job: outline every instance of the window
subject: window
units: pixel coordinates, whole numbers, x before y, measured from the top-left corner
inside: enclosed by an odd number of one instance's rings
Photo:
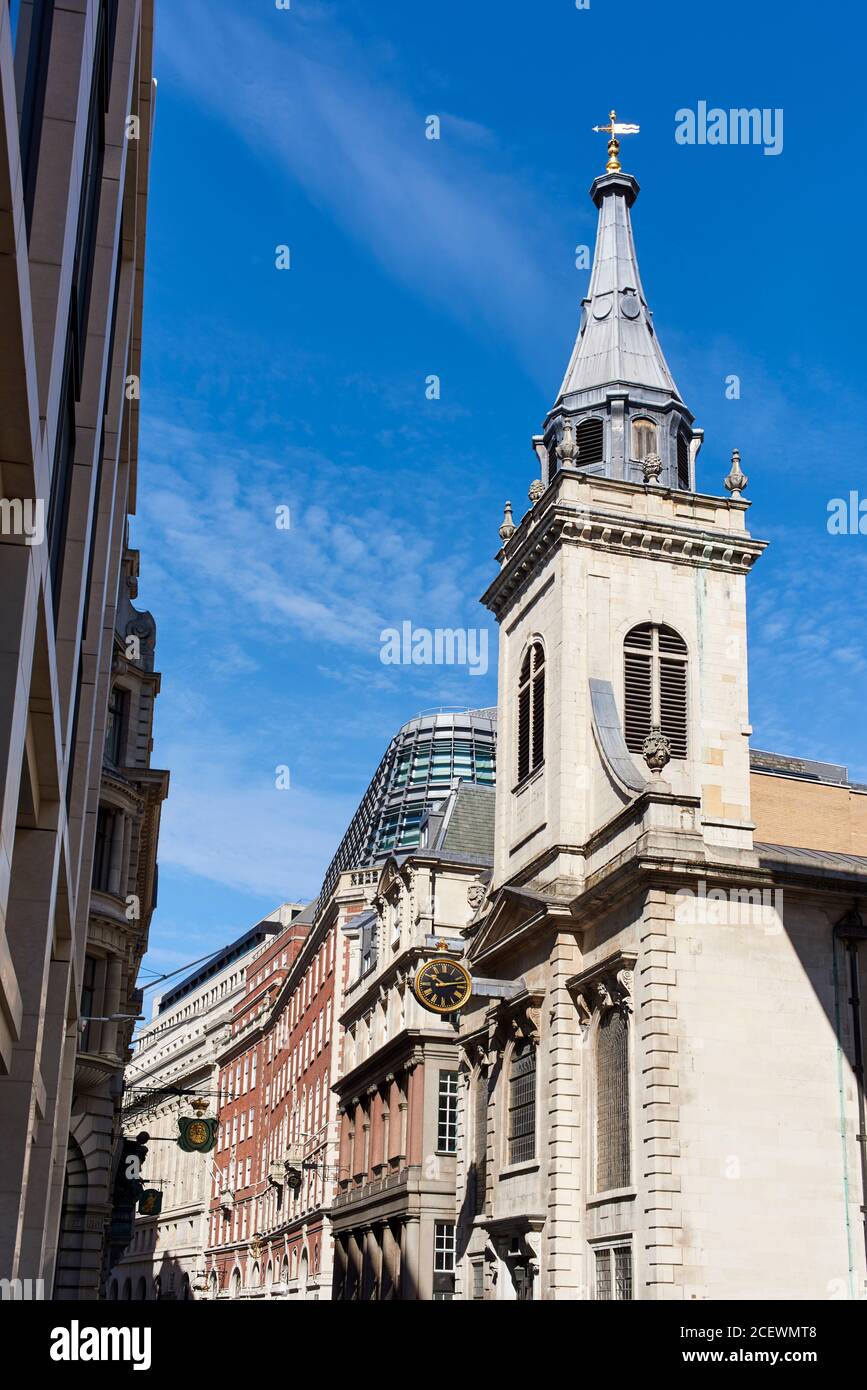
[[[439,1071],[438,1111],[438,1133],[437,1146],[438,1152],[452,1154],[456,1152],[458,1077],[456,1072]]]
[[[95,1014],[95,1002],[97,961],[94,957],[87,955],[84,962],[80,1017],[82,1021],[89,1019]],[[82,1052],[89,1052],[92,1044],[95,1042],[94,1025],[86,1021],[82,1030],[80,1046]]]
[[[485,1282],[484,1265],[482,1260],[477,1260],[472,1262],[471,1267],[471,1297],[473,1301],[479,1301],[484,1300],[485,1288]]]
[[[607,1010],[600,1020],[596,1042],[596,1189],[600,1192],[629,1186],[630,1178],[630,1139],[628,1025],[625,1015],[617,1008]]]
[[[521,668],[518,693],[518,761],[517,774],[519,782],[544,761],[544,743],[545,657],[541,643],[535,642],[526,652]]]
[[[21,162],[27,232],[29,236],[32,219],[37,169],[44,112],[46,83],[54,14],[54,0],[34,0],[34,4],[20,7],[16,16],[13,8],[16,85],[19,97]]]
[[[92,879],[92,887],[101,892],[108,892],[112,843],[115,819],[115,814],[105,807],[100,805],[97,814],[97,820]]]
[[[598,1248],[594,1250],[595,1262],[595,1296],[598,1301],[628,1301],[633,1298],[632,1259],[632,1251],[630,1245],[620,1245],[609,1248]]]
[[[536,1049],[532,1043],[524,1041],[516,1044],[512,1052],[509,1076],[509,1153],[508,1160],[510,1164],[532,1160],[535,1156],[536,1066]]]
[[[48,536],[53,609],[56,621],[58,615],[72,482],[76,437],[76,413],[71,351],[68,346],[61,389],[60,416],[52,469],[49,503]]]
[[[446,1222],[436,1222],[434,1233],[434,1262],[433,1301],[451,1301],[454,1295],[455,1251],[455,1224]]]
[[[672,758],[686,759],[688,746],[687,647],[680,635],[670,627],[647,623],[634,627],[627,635],[624,644],[624,711],[625,741],[630,751],[642,754],[644,741],[656,725],[670,741]]]
[[[604,426],[601,418],[592,417],[583,421],[578,427],[575,434],[577,449],[576,465],[580,468],[590,465],[603,462],[604,456]]]
[[[488,1082],[484,1072],[480,1071],[475,1078],[474,1093],[474,1155],[473,1174],[474,1190],[473,1197],[475,1215],[484,1215],[486,1203],[487,1169]]]
[[[642,462],[652,454],[658,453],[657,442],[657,428],[653,421],[645,418],[640,418],[632,421],[631,432],[632,443],[631,448],[631,455],[634,460]]]

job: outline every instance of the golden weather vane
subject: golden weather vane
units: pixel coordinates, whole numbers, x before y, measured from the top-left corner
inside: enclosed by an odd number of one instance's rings
[[[610,135],[608,143],[608,159],[605,172],[612,173],[621,172],[621,165],[618,157],[620,147],[619,136],[639,133],[640,127],[636,124],[617,122],[615,110],[611,110],[609,114],[609,125],[592,127],[595,133],[606,133]]]

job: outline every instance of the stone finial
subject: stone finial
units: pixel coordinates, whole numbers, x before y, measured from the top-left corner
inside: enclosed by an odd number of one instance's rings
[[[541,479],[536,479],[531,484],[528,495],[531,505],[535,505],[544,493],[545,489]]]
[[[658,453],[649,453],[642,462],[645,483],[650,484],[657,483],[662,471],[662,460]]]
[[[503,521],[499,529],[499,535],[504,544],[511,538],[516,529],[513,521],[511,503],[507,500],[505,504]]]
[[[577,449],[574,432],[571,420],[567,419],[563,421],[561,433],[556,446],[556,454],[561,466],[569,466],[577,456]]]
[[[645,738],[642,749],[644,760],[655,777],[659,777],[671,759],[671,742],[661,731],[660,726],[653,726],[650,734]]]
[[[737,448],[732,453],[731,469],[724,481],[724,485],[733,498],[739,497],[748,485],[748,478],[742,471],[740,461],[740,452]]]

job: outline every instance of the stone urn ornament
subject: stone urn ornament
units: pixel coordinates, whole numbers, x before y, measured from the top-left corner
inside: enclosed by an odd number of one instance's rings
[[[662,471],[662,460],[658,453],[649,453],[642,462],[645,484],[657,484]]]
[[[655,778],[659,778],[671,759],[671,742],[661,731],[660,726],[654,726],[649,735],[645,738],[642,751],[645,762]]]
[[[724,480],[724,485],[733,499],[739,498],[748,485],[748,478],[741,469],[741,458],[739,449],[734,449],[732,453],[731,468],[730,472]]]

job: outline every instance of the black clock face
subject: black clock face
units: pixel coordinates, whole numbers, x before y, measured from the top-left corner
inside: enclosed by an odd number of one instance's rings
[[[423,1007],[435,1012],[444,1013],[456,1012],[466,1004],[472,992],[472,981],[464,966],[446,957],[429,960],[419,969],[415,982],[416,994]]]

